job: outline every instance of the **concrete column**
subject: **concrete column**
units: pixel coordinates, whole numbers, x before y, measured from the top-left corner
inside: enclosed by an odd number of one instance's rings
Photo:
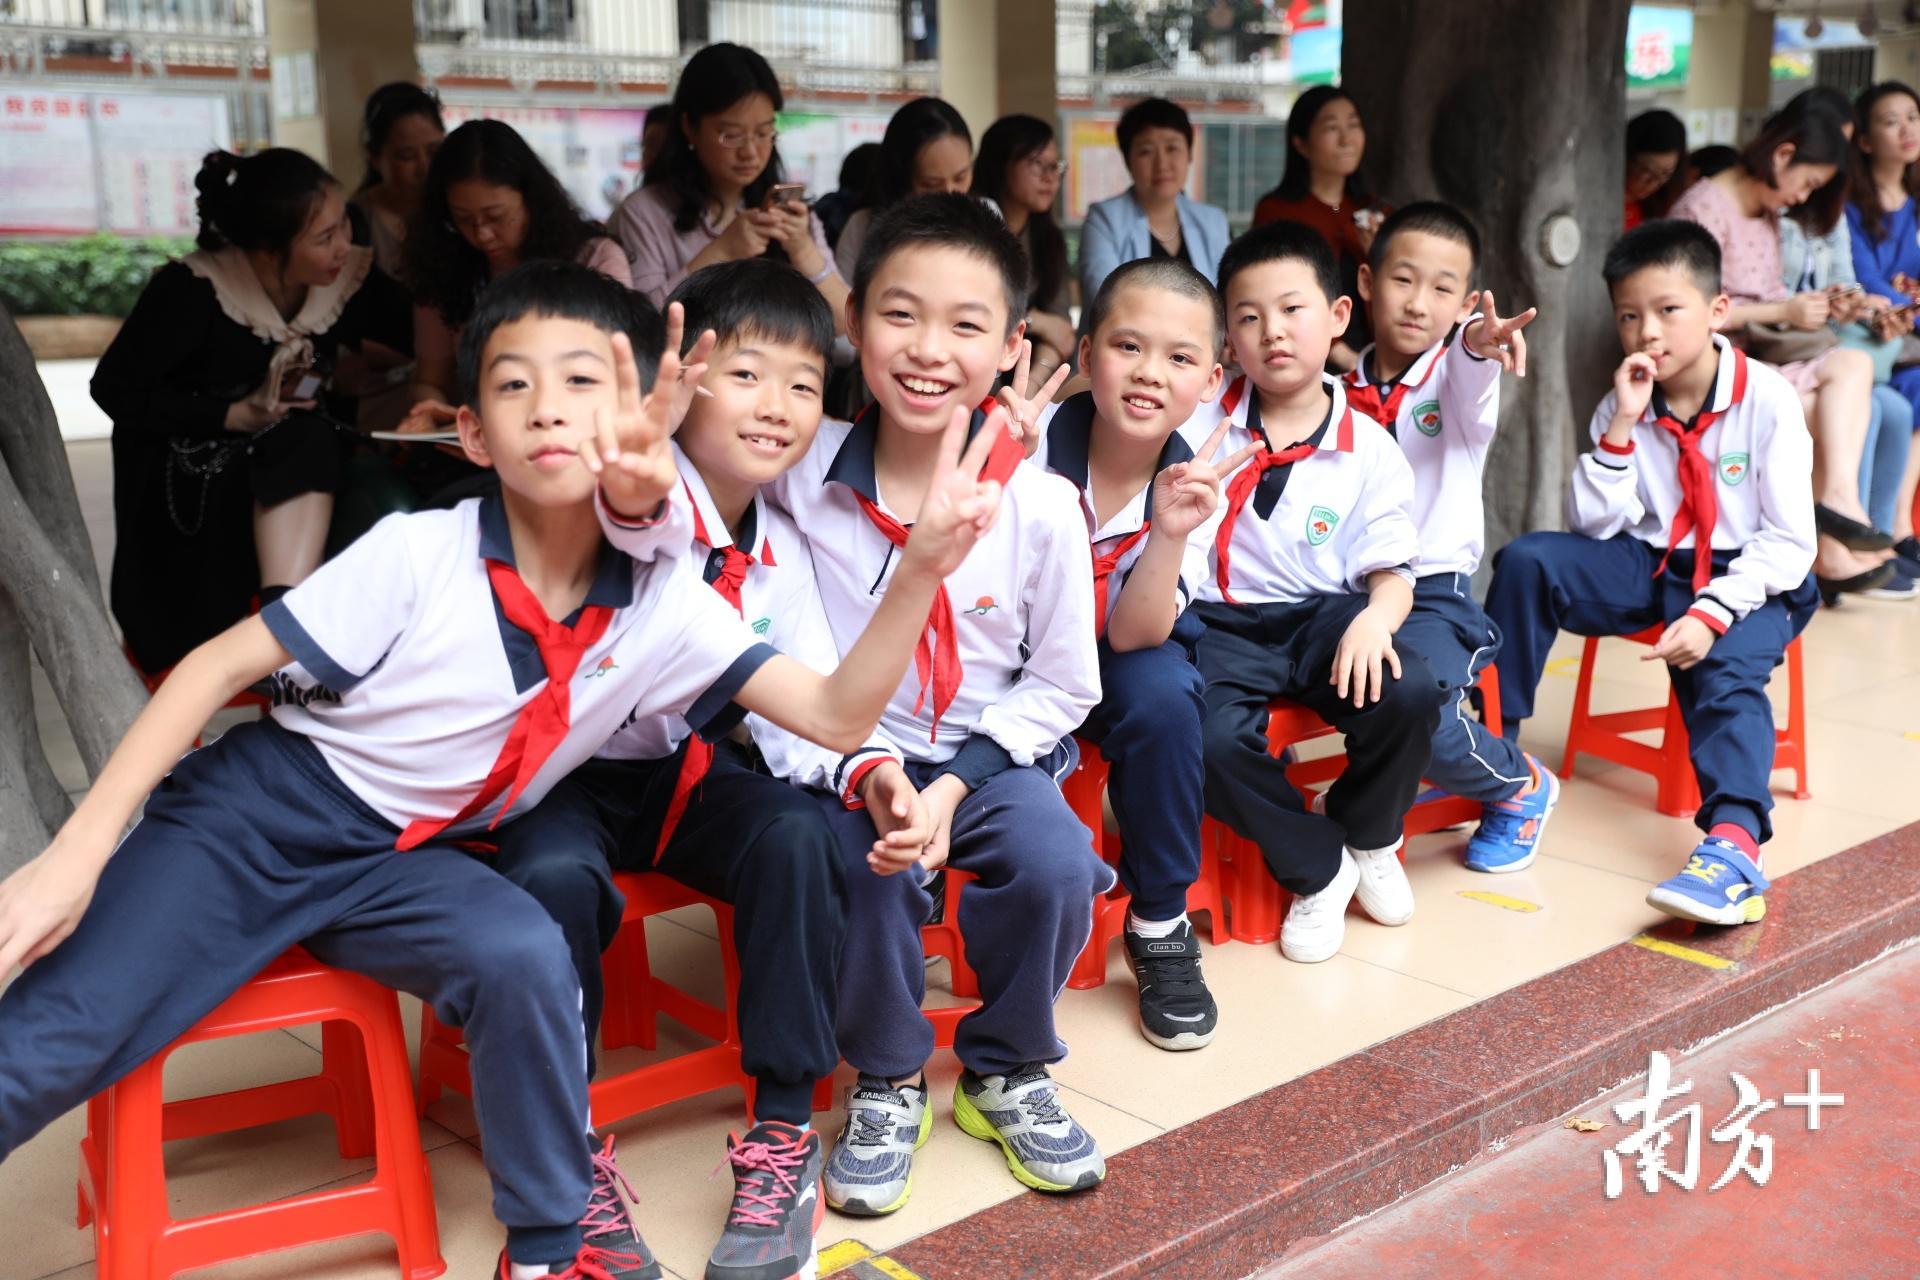
[[[1745,2],[1728,2],[1713,11],[1695,12],[1688,83],[1678,112],[1689,125],[1689,145],[1697,147],[1713,142],[1737,143],[1748,138],[1768,109],[1773,14],[1754,12]]]
[[[1007,113],[1023,112],[1051,121],[1057,118],[1055,0],[939,0],[939,93],[965,117],[977,140],[994,120]]]
[[[411,5],[401,0],[266,0],[268,45],[275,82],[273,96],[273,141],[311,154],[349,186],[357,182],[362,166],[360,128],[365,97],[385,82],[418,79]]]
[[[998,77],[998,101],[1000,114],[1024,113],[1052,122],[1058,116],[1056,0],[998,0],[996,36]]]
[[[1873,79],[1876,83],[1888,80],[1895,80],[1910,84],[1920,77],[1920,33],[1909,32],[1890,37],[1882,37],[1876,42],[1873,69]]]

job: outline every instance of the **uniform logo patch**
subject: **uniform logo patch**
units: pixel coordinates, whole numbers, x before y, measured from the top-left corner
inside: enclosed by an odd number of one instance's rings
[[[587,674],[583,679],[590,679],[606,675],[617,668],[617,663],[610,655],[603,658],[593,671]]]
[[[1442,426],[1439,403],[1435,400],[1427,400],[1415,405],[1412,411],[1412,420],[1417,429],[1424,435],[1431,437],[1438,436]]]
[[[1324,506],[1313,506],[1308,513],[1306,527],[1306,536],[1309,544],[1316,547],[1325,543],[1332,534],[1340,519],[1338,514]]]
[[[976,601],[974,606],[963,611],[966,615],[985,615],[997,607],[995,600],[989,596],[983,596]]]
[[[763,617],[754,621],[751,625],[752,630],[758,635],[765,636],[768,632],[771,625],[771,621],[770,617]]]
[[[1749,454],[1742,452],[1721,455],[1718,461],[1718,469],[1721,480],[1730,487],[1737,486],[1745,479],[1749,469]]]

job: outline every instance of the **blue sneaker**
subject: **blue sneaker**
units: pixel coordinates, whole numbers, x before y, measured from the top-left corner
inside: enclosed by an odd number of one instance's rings
[[[1770,882],[1737,845],[1719,837],[1707,837],[1694,850],[1685,869],[1649,891],[1646,898],[1648,905],[1682,919],[1716,925],[1734,925],[1757,922],[1767,913],[1763,895],[1770,886]]]
[[[1531,865],[1548,821],[1559,797],[1561,785],[1556,775],[1530,754],[1526,760],[1539,779],[1539,785],[1530,793],[1485,806],[1480,824],[1467,846],[1465,865],[1471,870],[1493,874],[1517,872]]]

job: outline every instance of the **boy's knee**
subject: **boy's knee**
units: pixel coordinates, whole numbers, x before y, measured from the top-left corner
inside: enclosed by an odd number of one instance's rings
[[[1203,716],[1200,731],[1203,761],[1209,774],[1231,766],[1248,750],[1249,743],[1238,723],[1239,717],[1220,711]]]
[[[1555,537],[1551,532],[1537,531],[1516,537],[1497,553],[1494,559],[1495,581],[1499,582],[1503,578],[1522,581],[1537,581],[1544,576]]]
[[[577,999],[578,982],[563,932],[557,923],[543,911],[515,913],[511,919],[491,918],[484,927],[478,925],[455,932],[451,963],[469,976],[477,993],[482,995],[519,989],[535,1002],[556,998]]]
[[[600,886],[606,873],[594,864],[601,858],[597,849],[591,851],[591,857],[558,841],[542,844],[537,853],[500,862],[498,869],[503,877],[524,891],[557,919],[577,912],[591,914],[598,908]]]
[[[746,879],[779,886],[781,891],[795,897],[816,898],[823,893],[837,899],[845,896],[842,861],[835,835],[822,812],[810,805],[788,805],[773,811],[753,838],[747,852]]]
[[[1034,843],[1031,856],[1017,862],[1010,885],[1019,899],[1022,911],[1031,910],[1038,916],[1087,910],[1104,866],[1092,852],[1090,836],[1076,821],[1072,832],[1063,829],[1058,835]]]

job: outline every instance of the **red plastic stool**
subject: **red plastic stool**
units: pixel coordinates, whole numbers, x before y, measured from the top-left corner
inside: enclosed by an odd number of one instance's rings
[[[922,927],[923,948],[928,958],[943,957],[949,962],[951,991],[957,998],[978,998],[980,994],[977,976],[965,960],[965,946],[958,921],[961,891],[965,883],[973,878],[970,874],[949,866],[944,869],[943,906],[940,920]],[[911,870],[902,874],[914,874]]]
[[[1106,837],[1103,807],[1109,768],[1094,745],[1081,741],[1079,767],[1062,782],[1063,793],[1073,811],[1092,834],[1094,848],[1108,863],[1116,863],[1120,854],[1119,839]],[[1075,964],[1067,985],[1075,989],[1093,989],[1106,982],[1108,949],[1123,934],[1131,896],[1119,886],[1094,900],[1090,939]],[[1189,913],[1206,912],[1211,922],[1211,940],[1217,947],[1230,940],[1219,860],[1210,842],[1203,839],[1201,873],[1188,892],[1186,908]]]
[[[601,958],[605,992],[600,1038],[603,1048],[657,1047],[657,1018],[663,1013],[716,1044],[594,1080],[589,1087],[591,1124],[603,1127],[647,1110],[714,1090],[740,1088],[752,1116],[755,1081],[741,1069],[741,1043],[735,1011],[740,977],[732,943],[733,909],[661,873],[615,873],[613,882],[627,900],[619,933]],[[652,974],[646,947],[645,919],[691,905],[709,906],[717,921],[726,1007],[710,1004]],[[444,1088],[471,1098],[471,1079],[461,1031],[438,1022],[430,1007],[422,1006],[418,1107],[423,1113]],[[815,1085],[814,1108],[819,1111],[831,1105],[832,1081],[824,1078]]]
[[[1688,751],[1689,742],[1676,695],[1671,692],[1663,706],[1597,714],[1591,711],[1591,686],[1599,638],[1585,639],[1560,776],[1572,779],[1578,753],[1596,756],[1654,776],[1657,782],[1656,808],[1669,816],[1688,817],[1697,811],[1702,800]],[[1804,676],[1801,638],[1796,636],[1785,649],[1789,695],[1786,727],[1775,731],[1774,769],[1791,769],[1796,777],[1795,799],[1808,800]],[[1657,625],[1622,638],[1645,645],[1656,644],[1665,628]],[[1626,734],[1654,729],[1663,731],[1659,744],[1651,745],[1630,739]]]
[[[396,1242],[401,1273],[410,1280],[425,1280],[443,1273],[430,1177],[412,1105],[405,1039],[394,993],[362,976],[326,967],[297,948],[287,952],[166,1048],[88,1103],[77,1190],[78,1226],[93,1224],[99,1280],[147,1280],[274,1251],[369,1233],[385,1233]],[[247,1128],[317,1112],[332,1114],[342,1157],[373,1155],[377,1162],[370,1181],[176,1221],[169,1211],[162,1143]],[[323,1022],[324,1070],[316,1076],[184,1101],[163,1102],[163,1068],[168,1054],[184,1044],[313,1023]]]

